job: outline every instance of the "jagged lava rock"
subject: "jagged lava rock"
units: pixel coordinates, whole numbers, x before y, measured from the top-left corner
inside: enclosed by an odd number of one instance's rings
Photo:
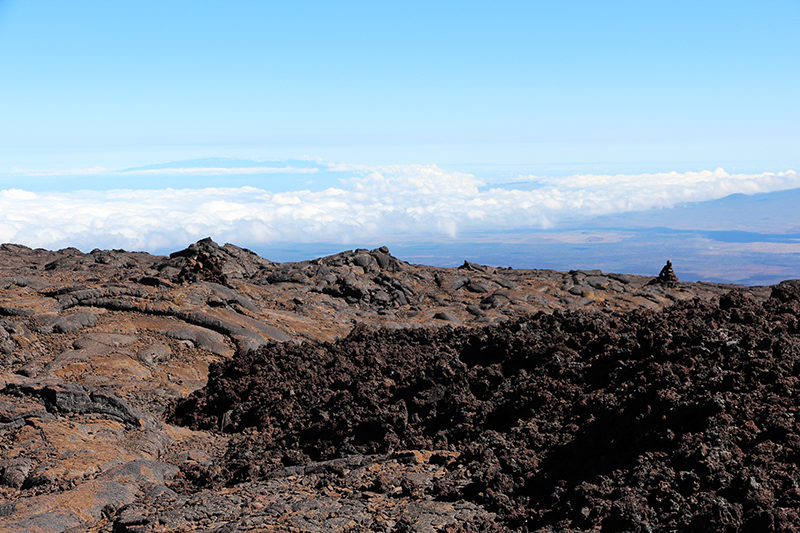
[[[406,449],[455,451],[446,473],[425,490],[439,501],[469,501],[497,514],[501,525],[519,531],[589,530],[644,531],[800,531],[800,465],[800,401],[796,393],[800,380],[800,284],[781,284],[763,304],[735,290],[717,302],[685,301],[660,311],[637,311],[625,314],[576,312],[539,314],[480,329],[386,330],[359,327],[337,343],[273,344],[211,368],[208,385],[174,407],[170,420],[200,429],[218,428],[238,434],[230,443],[219,482],[227,484],[258,480],[289,465],[304,465],[358,454],[368,456]]]
[[[720,300],[733,287],[714,284],[646,285],[651,278],[590,271],[515,270],[469,263],[453,269],[410,264],[393,256],[387,247],[351,250],[307,261],[278,264],[237,246],[204,239],[166,257],[121,250],[33,249],[9,243],[0,248],[0,531],[135,531],[220,529],[246,530],[251,517],[259,527],[340,530],[369,529],[419,531],[502,528],[514,518],[484,490],[484,497],[460,496],[462,489],[480,487],[481,468],[465,467],[467,454],[448,449],[462,437],[452,436],[445,407],[455,400],[438,379],[451,373],[463,384],[465,370],[456,362],[459,335],[450,326],[506,328],[537,311],[548,317],[569,309],[603,314],[642,309],[659,310],[694,299],[731,306],[723,312],[748,317],[735,298]],[[283,443],[254,463],[227,442],[247,443],[238,432],[249,427],[254,453],[265,448],[260,422],[255,424],[247,402],[228,405],[223,413],[206,414],[205,431],[165,423],[166,408],[205,386],[210,367],[222,371],[226,362],[275,350],[320,350],[340,338],[373,338],[375,343],[391,342],[395,329],[399,339],[418,334],[419,344],[438,334],[454,341],[446,360],[431,352],[430,361],[440,361],[406,402],[391,405],[381,419],[366,424],[393,446],[418,446],[414,462],[341,427],[328,444],[300,445],[304,413],[274,414],[288,426],[273,436]],[[377,393],[393,395],[391,382],[373,384],[374,375],[397,383],[410,378],[411,371],[391,375],[392,359],[364,374],[364,385],[351,380],[359,373],[345,365],[331,390],[355,410],[354,421],[364,416],[347,395],[360,394],[381,406]],[[792,284],[774,287],[739,287],[748,302],[764,306],[769,299],[794,305]],[[502,394],[506,377],[486,370],[485,384],[463,396]],[[309,429],[328,418],[328,424],[341,423],[341,413],[323,409],[308,420]],[[764,515],[765,522],[792,523],[779,498],[775,513]],[[290,402],[304,391],[281,385],[272,393]],[[355,513],[357,521],[325,522],[334,513]],[[273,476],[219,489],[224,483],[261,474]],[[419,346],[403,356],[402,342],[389,350],[414,362]],[[342,454],[352,458],[332,466],[322,458]],[[442,423],[440,438],[432,439],[431,419]],[[693,487],[693,476],[678,472],[680,482]],[[513,508],[519,492],[492,492],[506,494]],[[303,513],[284,510],[305,501]],[[536,398],[560,397],[560,390]]]

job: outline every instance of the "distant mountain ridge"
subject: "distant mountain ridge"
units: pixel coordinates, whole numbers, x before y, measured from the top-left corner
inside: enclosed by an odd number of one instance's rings
[[[580,225],[605,228],[622,227],[629,229],[637,229],[645,227],[668,227],[674,229],[689,229],[705,231],[741,231],[769,235],[800,234],[800,188],[749,195],[738,193],[714,200],[678,204],[672,208],[597,217]]]
[[[246,168],[264,168],[287,169],[291,168],[325,170],[327,166],[311,160],[299,160],[295,159],[281,160],[255,160],[220,157],[210,157],[197,159],[173,161],[123,169],[118,172],[131,172],[151,170],[158,170],[204,168],[223,168],[227,169]]]

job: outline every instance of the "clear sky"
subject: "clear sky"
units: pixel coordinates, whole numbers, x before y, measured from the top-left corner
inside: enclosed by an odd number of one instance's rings
[[[800,187],[800,1],[563,1],[353,2],[0,0],[0,240],[36,246],[120,247],[164,252],[209,235],[267,252],[279,243],[383,244],[431,241],[463,245],[514,240],[507,235],[597,227],[603,216],[644,228],[625,216],[671,209],[687,202],[714,202],[734,193],[770,194]],[[729,225],[714,230],[800,234],[800,217],[784,206],[757,219],[724,217]],[[779,248],[757,248],[749,258],[753,273],[769,262],[776,276],[799,274],[800,240],[783,236]],[[591,241],[610,243],[598,253],[620,258],[626,240],[606,234]],[[658,223],[685,231],[679,214]],[[565,252],[558,268],[568,268],[579,259]],[[559,244],[576,238],[560,233]],[[703,227],[702,212],[691,217]]]
[[[0,138],[3,166],[47,164],[121,167],[202,156],[281,158],[307,156],[364,164],[428,163],[535,164],[549,163],[640,162],[656,164],[695,162],[702,166],[767,165],[757,170],[784,170],[800,160],[800,39],[800,1],[650,1],[322,2],[76,1],[0,0]]]

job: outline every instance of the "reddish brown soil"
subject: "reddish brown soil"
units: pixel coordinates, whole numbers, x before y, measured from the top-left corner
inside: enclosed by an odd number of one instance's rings
[[[357,326],[349,336],[335,343],[272,344],[212,366],[207,386],[173,407],[171,420],[189,426],[235,433],[221,469],[189,475],[199,484],[233,484],[258,478],[286,466],[358,454],[377,454],[406,449],[449,450],[459,454],[429,491],[440,500],[472,500],[497,513],[499,526],[521,531],[800,531],[800,427],[798,421],[800,361],[800,284],[785,283],[773,288],[771,297],[762,303],[734,291],[718,302],[682,301],[661,311],[540,313],[479,329],[455,328],[387,330]],[[494,527],[484,522],[475,529]]]

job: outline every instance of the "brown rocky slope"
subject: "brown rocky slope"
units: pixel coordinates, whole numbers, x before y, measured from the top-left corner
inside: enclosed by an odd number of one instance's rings
[[[491,268],[466,262],[458,270],[411,265],[391,256],[386,248],[350,251],[311,261],[278,264],[232,245],[219,246],[206,239],[168,257],[120,251],[34,250],[14,245],[0,246],[0,355],[0,531],[418,531],[497,530],[562,531],[795,530],[798,483],[796,468],[797,290],[790,282],[771,288],[692,283],[650,284],[651,278],[587,271],[562,272]]]

